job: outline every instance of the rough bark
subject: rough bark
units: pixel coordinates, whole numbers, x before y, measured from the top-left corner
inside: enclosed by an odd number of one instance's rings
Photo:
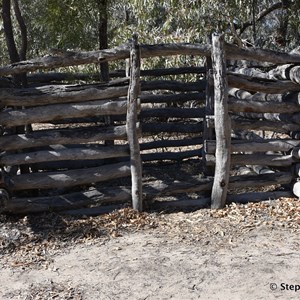
[[[235,176],[231,176],[230,179],[229,188],[232,189],[238,189],[245,188],[250,186],[254,188],[262,187],[279,184],[290,184],[293,178],[292,174],[289,172],[278,172],[270,174],[251,175]]]
[[[215,100],[214,105],[215,127],[216,137],[216,164],[213,188],[212,189],[212,199],[211,208],[221,208],[225,206],[228,186],[230,166],[231,146],[231,129],[230,120],[228,112],[228,97],[227,93],[228,87],[226,72],[226,60],[224,48],[224,36],[222,36],[215,34],[212,39],[212,55],[214,74],[214,96]]]
[[[26,72],[31,72],[40,69],[49,69],[84,64],[98,63],[106,61],[111,61],[129,58],[129,45],[126,44],[121,46],[111,49],[86,52],[64,51],[60,54],[56,54],[21,62],[6,66],[0,67],[0,76],[11,75]],[[300,55],[294,54],[290,54],[268,50],[258,49],[242,49],[234,45],[225,44],[225,47],[228,59],[257,61],[264,62],[268,62],[276,64],[300,63]],[[141,57],[144,58],[159,56],[186,55],[192,55],[209,56],[211,53],[211,46],[209,45],[193,44],[184,43],[180,44],[141,45]]]
[[[300,61],[300,55],[296,54],[291,54],[280,52],[275,51],[256,48],[240,48],[237,46],[230,44],[225,44],[226,54],[227,54],[227,58],[237,60],[259,61],[264,63],[267,62],[275,64],[283,64],[294,63],[298,64]]]
[[[274,140],[268,140],[254,141],[236,140],[232,140],[231,145],[231,149],[232,153],[235,152],[266,152],[271,151],[276,152],[280,151],[284,152],[288,152],[296,147],[300,146],[300,141],[294,140]],[[216,142],[211,140],[205,142],[205,149],[208,154],[214,154],[216,147]]]
[[[293,113],[298,112],[300,111],[300,107],[298,104],[292,103],[279,102],[275,103],[270,101],[261,101],[241,100],[233,98],[229,98],[228,104],[229,108],[230,111],[234,112],[267,113],[281,113],[279,114],[288,113]]]
[[[92,188],[86,191],[65,194],[40,197],[14,197],[7,201],[5,205],[0,206],[0,210],[6,213],[23,214],[43,212],[69,210],[84,207],[91,205],[104,205],[110,203],[121,203],[128,202],[131,198],[130,188],[122,187],[114,186],[116,187],[110,187]]]
[[[45,130],[35,131],[31,133],[14,135],[8,136],[10,135],[2,136],[0,138],[0,150],[5,151],[16,150],[28,148],[32,148],[46,146],[60,144],[74,144],[96,142],[106,140],[117,140],[115,139],[126,140],[126,130],[125,126],[100,127],[94,126],[96,127],[91,127],[76,129]]]
[[[232,129],[237,130],[266,130],[281,133],[289,133],[292,131],[300,131],[300,129],[299,125],[290,123],[282,122],[278,122],[254,120],[248,120],[244,119],[246,120],[232,120]]]
[[[124,163],[120,163],[98,167],[82,169],[64,171],[50,172],[45,172],[25,174],[12,176],[10,179],[11,185],[11,189],[14,191],[24,190],[41,189],[51,189],[66,188],[83,185],[106,181],[119,178],[124,177],[130,176],[130,168],[129,163]]]
[[[273,94],[277,94],[289,92],[300,92],[300,85],[289,81],[283,81],[267,79],[257,79],[249,76],[243,75],[238,75],[240,76],[229,74],[228,77],[228,82],[231,87],[236,87],[245,90],[255,92],[260,92]]]
[[[267,154],[232,154],[231,157],[231,165],[263,165],[277,167],[285,167],[290,166],[297,161],[292,155],[288,155],[274,154],[275,155]],[[208,165],[216,165],[217,161],[215,156],[211,155],[207,155],[206,159]]]
[[[28,124],[35,123],[51,122],[54,121],[63,120],[67,118],[78,118],[98,116],[116,115],[120,115],[126,113],[127,105],[127,101],[120,101],[102,100],[100,101],[93,101],[74,104],[60,104],[54,105],[40,106],[19,110],[14,109],[5,111],[0,113],[1,124],[7,127],[11,127]]]
[[[118,157],[124,157],[129,156],[129,151],[128,146],[118,145],[111,147],[100,145],[92,145],[88,144],[86,145],[78,145],[77,148],[68,148],[66,145],[56,149],[52,146],[55,149],[49,150],[44,150],[21,153],[11,154],[7,154],[5,153],[0,156],[0,164],[8,166],[26,164],[32,164],[44,162],[45,163],[61,161],[67,160],[68,161],[73,161],[103,159]],[[60,168],[64,167],[62,165]]]
[[[137,35],[133,35],[130,54],[130,83],[128,93],[127,117],[126,124],[126,129],[130,152],[131,177],[132,185],[132,203],[133,209],[139,211],[143,211],[143,203],[142,180],[142,162],[140,153],[140,149],[138,137],[137,124],[138,119],[137,115],[138,111],[138,100],[141,88],[140,83],[140,49],[137,40]]]
[[[93,100],[104,100],[126,96],[128,90],[128,86],[123,86],[109,87],[101,85],[49,85],[51,86],[46,86],[34,88],[20,89],[0,89],[0,104],[4,106],[36,106],[62,103],[81,102]]]

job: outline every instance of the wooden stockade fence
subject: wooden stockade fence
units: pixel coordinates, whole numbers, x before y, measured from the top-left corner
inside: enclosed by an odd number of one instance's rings
[[[213,35],[212,45],[188,44],[138,45],[136,35],[130,43],[113,49],[87,52],[65,51],[28,61],[0,67],[0,101],[2,109],[0,113],[1,134],[0,141],[1,184],[0,195],[0,210],[5,213],[25,213],[55,210],[63,210],[69,213],[97,213],[116,208],[119,204],[131,201],[134,208],[141,212],[154,197],[193,193],[204,195],[195,200],[169,201],[159,204],[167,206],[206,206],[210,204],[214,208],[223,207],[227,201],[246,202],[291,195],[292,186],[296,196],[300,196],[299,182],[300,136],[300,55],[296,53],[280,53],[259,49],[244,49],[224,43],[222,35]],[[142,168],[146,162],[161,161],[179,161],[192,157],[202,161],[206,176],[174,182],[143,182]],[[99,82],[95,76],[54,72],[40,73],[34,71],[84,64],[94,64],[126,59],[130,60],[130,75],[123,70],[110,72],[111,82]],[[187,67],[151,70],[140,70],[141,60],[157,56],[168,56],[172,55],[192,55],[206,60],[206,67]],[[28,71],[29,88],[15,87],[12,81],[4,76],[12,76]],[[165,77],[192,73],[198,79],[191,82],[183,82]],[[237,189],[260,188],[268,186],[282,187],[274,190],[235,193]],[[255,62],[257,68],[241,66],[241,61]],[[75,80],[93,81],[86,84],[72,84]]]

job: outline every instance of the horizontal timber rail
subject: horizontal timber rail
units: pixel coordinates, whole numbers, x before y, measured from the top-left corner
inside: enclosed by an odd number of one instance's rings
[[[121,97],[127,96],[128,90],[128,85],[120,86],[112,86],[112,84],[95,84],[91,85],[53,85],[31,88],[6,88],[0,89],[0,105],[7,106],[39,106],[52,104],[56,104],[80,102],[85,102],[93,100],[102,100],[115,99]],[[157,80],[159,81],[141,82],[141,91],[150,91],[159,89],[183,92],[191,91],[192,92],[205,90],[206,84],[204,80],[196,82],[186,83],[168,80]],[[176,99],[181,99],[181,101],[189,101],[203,96],[203,93],[190,93],[192,94],[180,95],[154,95],[157,97],[152,97],[149,95],[142,96],[143,101],[166,101],[176,101]]]
[[[125,44],[121,46],[111,49],[87,52],[67,51],[63,51],[59,54],[49,55],[41,58],[24,61],[5,66],[0,68],[0,76],[12,75],[27,72],[32,72],[41,69],[51,69],[57,67],[64,67],[84,64],[99,63],[107,61],[111,61],[125,59],[129,58],[130,48],[130,44]],[[233,45],[225,44],[225,49],[227,53],[227,58],[237,60],[235,59],[240,59],[264,62],[269,62],[275,64],[300,63],[300,55],[282,53],[269,50],[255,49],[243,49]],[[142,58],[146,58],[158,56],[187,55],[211,56],[211,45],[180,43],[177,44],[144,45],[140,45],[141,55]]]
[[[289,166],[298,161],[292,155],[288,155],[274,154],[275,155],[267,154],[232,154],[231,157],[231,165],[265,165],[270,166],[285,167]],[[206,159],[208,167],[209,166],[214,166],[216,162],[215,156],[211,155],[207,155]]]
[[[12,127],[34,123],[50,122],[53,121],[62,120],[68,118],[80,118],[97,116],[114,115],[118,115],[125,114],[127,110],[127,101],[119,101],[101,100],[99,101],[93,101],[77,103],[50,105],[17,110],[7,110],[0,113],[1,124],[7,127]]]
[[[50,72],[46,73],[42,72],[38,72],[40,73],[28,74],[27,78],[30,83],[44,83],[64,81],[73,81],[80,80],[87,81],[91,80],[98,81],[99,79],[99,74],[72,73],[54,72]],[[181,67],[179,68],[163,68],[157,69],[141,70],[140,74],[143,78],[143,76],[155,76],[153,77],[171,75],[194,74],[204,74],[207,70],[203,67]],[[110,78],[122,77],[126,77],[126,70],[116,70],[109,73]]]
[[[71,187],[88,184],[100,182],[130,176],[130,163],[120,163],[98,167],[72,170],[52,172],[34,173],[11,176],[10,180],[13,185],[13,189],[16,191],[20,190],[43,189],[60,188]]]
[[[51,146],[49,150],[44,150],[29,152],[10,154],[5,154],[5,153],[0,156],[0,164],[5,165],[15,165],[30,164],[44,162],[48,162],[68,160],[68,161],[81,160],[86,160],[103,159],[119,157],[129,157],[129,150],[128,146],[124,145],[116,145],[112,146],[96,145],[86,144],[88,145],[77,145],[77,147],[68,148],[66,145],[59,147]]]
[[[282,139],[278,140],[272,139],[267,140],[255,141],[232,140],[231,145],[231,152],[266,152],[270,151],[279,152],[277,151],[287,152],[295,148],[300,146],[300,141],[294,140],[286,140]],[[216,147],[216,141],[205,141],[204,145],[206,153],[214,154]]]
[[[128,86],[119,86],[111,87],[101,84],[97,84],[95,85],[86,86],[78,85],[53,85],[33,88],[9,89],[0,89],[0,105],[7,106],[31,106],[55,104],[68,103],[81,102],[86,99],[86,101],[97,100],[104,100],[126,96],[128,92]]]
[[[0,149],[5,151],[46,146],[58,144],[70,144],[87,143],[96,142],[100,140],[126,140],[127,137],[125,125],[120,126],[98,127],[98,126],[75,129],[44,130],[35,131],[27,134],[9,135],[0,137]]]

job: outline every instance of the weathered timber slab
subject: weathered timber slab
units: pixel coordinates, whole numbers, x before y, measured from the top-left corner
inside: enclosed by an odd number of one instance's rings
[[[290,80],[295,83],[300,84],[300,66],[290,64],[286,64],[286,65],[279,66],[276,68],[268,72],[269,73],[269,77],[272,78],[282,80]]]
[[[253,78],[249,76],[243,75],[234,75],[228,74],[228,83],[230,87],[235,87],[249,91],[256,92],[261,92],[275,94],[290,92],[300,92],[300,85],[289,81],[284,81],[265,79]]]
[[[292,113],[299,112],[300,110],[300,105],[294,103],[276,102],[256,101],[242,100],[231,98],[228,100],[229,111],[234,112],[239,112],[262,113],[281,113],[279,114],[288,113]]]
[[[261,187],[279,184],[283,185],[284,184],[290,184],[293,178],[291,172],[275,172],[277,173],[267,174],[251,175],[231,176],[230,179],[229,188],[232,189],[239,189],[251,186],[252,187]]]
[[[238,60],[246,60],[264,62],[269,62],[275,64],[300,63],[300,55],[295,54],[291,54],[280,52],[269,50],[254,48],[241,48],[235,45],[226,43],[225,46],[226,54],[229,59]]]
[[[126,96],[128,91],[128,86],[119,86],[111,87],[103,85],[52,85],[34,88],[10,89],[0,89],[0,105],[7,106],[31,106],[55,104],[60,103],[60,104],[64,103],[79,102],[94,100],[104,100]]]
[[[96,116],[115,115],[121,115],[126,113],[127,107],[127,101],[122,101],[103,100],[99,101],[91,101],[79,103],[61,104],[41,106],[31,108],[23,109],[17,109],[7,110],[3,112],[0,112],[0,121],[2,126],[8,127],[12,127],[34,123],[52,122],[53,121],[62,120],[68,118],[80,118]]]
[[[99,80],[99,74],[74,73],[58,72],[47,72],[49,73],[42,72],[32,74],[28,74],[27,77],[28,81],[32,83],[48,83],[54,81],[56,82],[61,81],[67,81],[82,80],[87,81],[91,80],[95,81]],[[162,76],[170,75],[193,74],[204,74],[206,71],[204,67],[181,67],[179,68],[164,68],[145,70],[141,70],[141,76]],[[116,70],[109,72],[109,78],[123,77],[127,76],[125,70]]]
[[[300,141],[294,140],[264,140],[254,141],[236,140],[232,140],[231,145],[231,149],[232,153],[235,152],[260,152],[275,151],[273,152],[281,151],[285,152],[289,151],[295,147],[300,146]],[[216,142],[212,140],[208,141],[205,141],[205,145],[204,145],[206,153],[211,154],[215,153],[216,146]]]
[[[107,61],[111,61],[129,58],[130,48],[128,43],[112,49],[85,52],[67,51],[62,51],[62,55],[50,55],[40,58],[24,61],[1,67],[0,70],[0,76],[11,75],[26,72],[30,72],[42,69],[53,69],[53,68],[70,66],[103,62]],[[211,46],[209,45],[182,43],[177,44],[141,45],[141,57],[143,58],[159,56],[186,55],[198,55],[205,56],[210,55]]]
[[[262,120],[263,121],[251,120],[232,120],[232,129],[235,130],[268,130],[281,133],[288,133],[292,131],[300,131],[300,125],[294,124],[293,123],[279,122],[266,121]]]
[[[94,100],[104,100],[118,98],[127,95],[128,90],[128,86],[111,86],[99,85],[53,85],[33,88],[19,89],[6,88],[0,89],[0,104],[4,106],[32,106],[62,103],[80,102]],[[157,81],[145,82],[142,86],[142,90],[154,90],[158,89],[180,91],[203,91],[205,88],[205,82],[201,81],[194,83],[185,83],[174,81],[165,81]],[[142,97],[142,102],[163,102],[186,101],[204,98],[204,94],[200,93],[190,94],[181,96],[177,95],[153,96],[146,95]]]
[[[274,154],[273,155],[269,154],[232,154],[231,157],[231,165],[262,165],[271,166],[284,167],[289,166],[298,161],[292,155],[288,155]],[[216,164],[216,160],[214,156],[212,155],[207,155],[206,159],[209,166],[212,166]]]
[[[235,68],[229,72],[229,74],[236,75],[240,74],[243,75],[259,78],[267,79],[271,79],[268,73],[264,72],[259,69],[255,68],[243,67],[237,67]]]
[[[130,188],[116,186],[114,187],[110,187],[92,188],[86,191],[65,194],[40,197],[14,197],[7,201],[5,205],[0,208],[0,211],[8,213],[23,214],[43,212],[69,210],[84,207],[91,205],[104,205],[110,203],[123,203],[131,201],[131,195]]]
[[[233,87],[229,87],[228,90],[228,95],[238,99],[240,99],[244,100],[249,99],[251,100],[252,94],[250,92],[237,88]]]
[[[250,92],[240,89],[231,87],[228,92],[230,96],[231,96],[237,99],[251,101],[259,101],[266,102],[266,101],[270,102],[272,101],[278,103],[284,102],[285,103],[290,103],[299,104],[300,94],[299,92],[295,92],[280,94],[271,94],[259,92],[252,94]]]
[[[252,101],[267,101],[280,102],[289,103],[300,104],[300,94],[299,92],[295,92],[280,94],[272,94],[257,92],[254,94],[252,94],[246,91],[236,88],[230,88],[229,91],[229,95],[230,95],[238,99]]]
[[[300,82],[300,66],[292,64],[284,64],[286,65],[281,65],[276,67],[276,68],[271,70],[268,72],[262,72],[261,70],[253,68],[237,68],[233,70],[234,71],[229,73],[231,74],[242,74],[248,76],[259,78],[269,79],[284,80],[289,80],[295,83],[299,84]]]
[[[67,51],[62,51],[61,55],[52,56],[50,55],[40,58],[24,61],[1,67],[0,70],[0,76],[3,76],[35,71],[41,69],[49,69],[83,64],[87,64],[124,59],[129,58],[129,44],[125,44],[111,49],[85,52]],[[240,60],[245,60],[265,62],[276,64],[300,63],[300,56],[295,54],[290,54],[254,48],[240,48],[234,45],[229,44],[225,44],[225,49],[229,59]],[[192,55],[209,56],[211,53],[211,45],[206,44],[174,43],[173,44],[141,45],[141,57],[144,58],[159,56],[186,55]]]
[[[113,146],[95,145],[80,145],[76,148],[68,148],[65,146],[58,149],[37,151],[24,153],[8,154],[5,153],[0,156],[0,164],[3,165],[10,166],[14,165],[31,164],[43,162],[48,163],[46,162],[62,161],[67,160],[69,161],[103,159],[118,157],[124,157],[129,156],[129,151],[128,146],[118,145]]]
[[[117,140],[115,139],[126,140],[126,130],[125,126],[119,126],[99,127],[95,126],[93,127],[89,127],[77,129],[44,130],[36,131],[29,133],[23,134],[0,136],[0,148],[2,151],[17,150],[28,148],[38,147],[59,144],[77,144],[81,143],[94,142],[106,140]]]
[[[38,172],[64,170],[72,170],[86,168],[100,167],[108,163],[108,159],[100,159],[88,160],[84,159],[86,160],[74,160],[52,161],[46,162],[48,161],[26,165],[31,167],[29,168],[35,172]],[[129,161],[129,155],[128,157],[118,158],[111,158],[109,159],[109,163],[116,163],[120,162]]]
[[[11,188],[13,191],[34,189],[52,189],[63,188],[89,184],[130,176],[130,165],[128,162],[124,163],[120,163],[98,167],[82,169],[64,171],[52,172],[46,172],[34,173],[17,175],[10,177]]]
[[[39,58],[23,61],[6,66],[0,68],[0,76],[18,74],[24,72],[30,72],[41,69],[50,69],[58,67],[69,66],[84,64],[97,63],[107,61],[111,61],[121,59],[125,59],[129,57],[129,45],[124,45],[111,49],[85,52],[65,51],[60,55],[49,55]]]
[[[234,154],[231,156],[232,162],[232,166],[233,164],[238,165],[263,165],[273,167],[286,167],[290,166],[297,161],[292,155],[270,154]]]

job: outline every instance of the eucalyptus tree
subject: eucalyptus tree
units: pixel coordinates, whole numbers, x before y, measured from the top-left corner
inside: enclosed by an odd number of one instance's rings
[[[245,40],[254,46],[286,50],[299,46],[300,0],[225,0],[189,0],[185,1],[175,0],[80,0],[22,0],[19,5],[27,27],[28,41],[28,56],[31,57],[48,53],[51,48],[89,50],[116,46],[121,44],[131,37],[133,32],[137,32],[139,36],[139,41],[143,43],[191,42],[206,43],[209,35],[215,31],[225,32],[227,41],[243,45]],[[22,42],[22,35],[20,30],[16,30],[18,22],[14,13],[12,17],[13,31],[16,44],[20,49]],[[2,23],[0,30],[1,58],[6,56],[5,52],[4,26]],[[7,0],[1,0],[5,4]]]

